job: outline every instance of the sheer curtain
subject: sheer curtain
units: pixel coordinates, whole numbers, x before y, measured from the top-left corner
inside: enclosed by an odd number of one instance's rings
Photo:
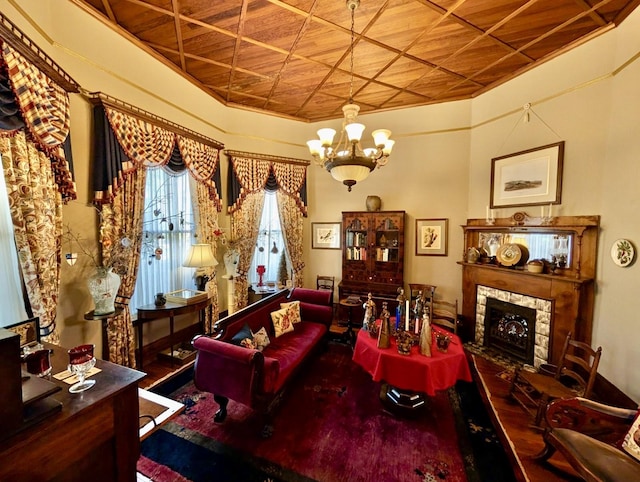
[[[256,269],[258,265],[263,265],[267,268],[263,278],[263,282],[277,282],[279,265],[281,257],[286,253],[280,218],[278,209],[276,193],[268,191],[265,194],[265,200],[262,214],[257,242],[248,275],[250,284],[256,285],[259,280]]]
[[[0,265],[3,267],[0,271],[0,292],[3,293],[3,314],[0,318],[0,326],[5,326],[20,322],[28,318],[25,308],[22,286],[17,258],[17,249],[15,243],[6,187],[4,176],[0,174]]]
[[[155,295],[186,288],[192,289],[196,288],[193,276],[195,269],[182,267],[190,246],[194,241],[195,226],[192,205],[190,178],[186,171],[176,174],[163,168],[149,168],[147,174],[145,192],[145,206],[140,263],[134,292],[130,304],[132,315],[137,312],[137,307],[153,303]]]

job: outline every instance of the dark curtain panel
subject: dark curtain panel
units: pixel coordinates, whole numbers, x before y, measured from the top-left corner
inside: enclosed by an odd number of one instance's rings
[[[176,173],[182,173],[186,168],[182,155],[176,142],[171,155],[171,156],[166,166],[172,171]]]
[[[11,131],[24,128],[25,124],[13,92],[9,84],[9,80],[5,73],[6,66],[2,65],[0,72],[0,130]]]
[[[93,177],[93,188],[94,192],[103,192],[101,202],[107,202],[110,196],[107,194],[114,182],[121,174],[124,169],[124,164],[128,162],[128,158],[116,138],[111,128],[102,104],[95,106],[93,110],[94,122]]]
[[[233,165],[232,159],[230,157],[229,160],[228,176],[227,185],[227,195],[228,201],[227,203],[229,207],[233,206],[239,198],[242,190],[242,186],[235,172]]]

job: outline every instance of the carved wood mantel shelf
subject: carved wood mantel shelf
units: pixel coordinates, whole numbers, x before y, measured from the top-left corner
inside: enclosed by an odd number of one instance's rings
[[[549,340],[549,363],[556,363],[559,358],[563,343],[568,333],[572,332],[575,338],[590,344],[592,333],[595,270],[597,259],[597,242],[599,227],[599,216],[568,216],[549,219],[531,218],[523,213],[518,213],[512,217],[495,219],[494,224],[487,224],[484,219],[469,219],[463,227],[465,239],[465,253],[472,247],[481,248],[488,237],[493,236],[503,239],[524,236],[528,234],[546,234],[566,237],[569,241],[569,264],[554,274],[549,272],[548,263],[544,273],[532,273],[525,270],[523,266],[508,268],[495,264],[459,262],[463,270],[463,336],[465,340],[474,340],[476,329],[477,286],[484,286],[522,295],[552,301]]]

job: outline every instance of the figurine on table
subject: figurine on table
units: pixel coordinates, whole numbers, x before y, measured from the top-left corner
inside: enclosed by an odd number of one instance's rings
[[[387,303],[385,300],[382,304],[382,309],[380,317],[381,319],[381,324],[379,330],[377,348],[389,348],[390,346],[391,327],[390,326],[390,314],[387,308]]]
[[[404,294],[404,288],[398,288],[398,295],[396,299],[398,303],[396,310],[396,320],[395,327],[396,331],[402,327],[402,320],[404,320],[406,315],[406,308],[405,304],[406,302],[406,298]]]
[[[363,322],[363,329],[368,332],[369,326],[373,326],[375,324],[376,316],[376,310],[377,312],[376,306],[372,298],[372,293],[368,293],[367,299],[363,305],[364,310],[365,310]]]
[[[424,312],[424,303],[425,301],[423,296],[423,292],[424,291],[420,290],[415,301],[413,313],[414,317],[414,320],[421,320]]]

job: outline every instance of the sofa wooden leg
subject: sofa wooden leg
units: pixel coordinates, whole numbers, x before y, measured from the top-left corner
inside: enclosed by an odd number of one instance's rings
[[[217,423],[222,423],[226,419],[227,415],[227,406],[229,399],[226,397],[218,395],[214,395],[213,397],[216,402],[220,406],[219,410],[215,413],[214,420]]]
[[[545,462],[556,452],[556,448],[546,439],[548,434],[546,431],[543,437],[545,445],[543,449],[538,453],[532,456],[532,459],[538,462]]]

